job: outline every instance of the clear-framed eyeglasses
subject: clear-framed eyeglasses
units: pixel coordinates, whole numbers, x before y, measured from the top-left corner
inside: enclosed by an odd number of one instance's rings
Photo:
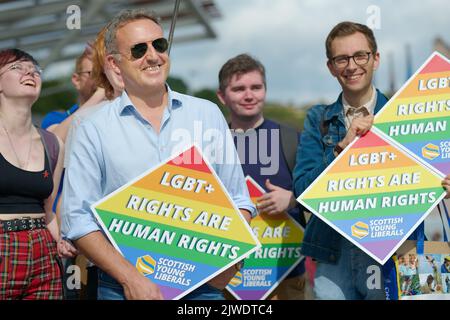
[[[18,72],[23,75],[28,74],[30,74],[36,77],[41,77],[43,70],[39,67],[35,65],[26,65],[22,63],[18,62],[19,63],[14,63],[8,67],[5,71],[3,71],[0,75],[1,76],[5,73],[12,70]]]
[[[360,51],[353,54],[355,55],[349,56],[343,55],[334,57],[330,59],[336,69],[343,69],[348,66],[350,59],[353,59],[354,63],[359,66],[363,66],[367,64],[369,62],[370,56],[373,52]]]

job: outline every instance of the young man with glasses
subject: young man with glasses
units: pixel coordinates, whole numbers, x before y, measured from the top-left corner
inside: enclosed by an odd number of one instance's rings
[[[379,111],[387,101],[386,97],[373,86],[372,81],[374,72],[379,66],[380,57],[373,33],[367,26],[351,22],[342,22],[335,26],[326,39],[327,66],[330,72],[338,81],[343,91],[336,101],[329,105],[316,105],[309,110],[306,117],[300,143],[297,152],[297,164],[294,170],[294,190],[297,197],[316,179],[344,148],[352,142],[356,136],[365,134],[371,127],[375,113]],[[314,292],[317,299],[385,299],[384,287],[368,289],[367,280],[373,274],[367,271],[370,265],[380,265],[365,253],[340,235],[319,218],[313,214],[306,229],[302,247],[302,253],[315,259],[317,263],[314,285]]]
[[[366,134],[373,124],[374,115],[387,103],[387,98],[372,85],[373,72],[378,68],[380,59],[375,38],[371,29],[364,25],[351,22],[342,22],[335,26],[329,34],[326,40],[327,65],[331,74],[337,79],[341,86],[342,92],[334,103],[327,105],[316,105],[309,110],[306,117],[299,147],[297,151],[297,164],[294,170],[294,190],[297,197],[313,182],[338,155],[345,148],[358,136]],[[340,235],[316,216],[312,215],[306,229],[301,252],[317,261],[314,290],[317,299],[385,299],[381,266],[361,250]],[[368,284],[369,277],[373,276],[370,266],[378,266],[380,271],[380,288],[369,289]],[[447,192],[447,198],[450,197],[450,175],[447,175],[441,184]],[[414,239],[415,233],[409,239]]]
[[[105,46],[108,63],[123,79],[125,90],[122,95],[81,123],[73,139],[64,185],[62,221],[62,231],[90,261],[99,267],[99,299],[164,299],[158,286],[145,277],[112,246],[101,231],[90,209],[90,205],[104,197],[147,170],[190,146],[193,142],[203,147],[204,155],[209,160],[237,207],[248,222],[256,210],[249,197],[241,167],[226,122],[217,106],[205,100],[199,99],[172,91],[166,83],[169,72],[170,60],[167,52],[168,44],[163,35],[162,27],[152,13],[142,10],[124,10],[110,21],[105,37]],[[187,295],[185,299],[223,299],[222,290],[238,270],[233,266],[217,277]],[[213,131],[220,134],[213,137],[205,133]],[[204,130],[198,135],[199,125]],[[212,147],[214,152],[205,152]]]

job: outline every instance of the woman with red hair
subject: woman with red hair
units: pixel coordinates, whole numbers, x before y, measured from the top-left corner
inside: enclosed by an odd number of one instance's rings
[[[63,158],[63,148],[59,140],[52,134],[39,129],[33,125],[31,109],[34,102],[38,99],[42,85],[41,70],[35,59],[27,53],[18,49],[7,49],[0,52],[0,300],[9,299],[62,299],[62,287],[57,244],[60,238],[57,220],[51,209],[51,207],[60,177]],[[60,253],[67,253],[66,242],[59,243]]]

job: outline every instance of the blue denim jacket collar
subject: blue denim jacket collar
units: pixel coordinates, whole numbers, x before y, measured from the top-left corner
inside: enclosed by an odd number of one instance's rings
[[[324,121],[329,121],[335,117],[337,117],[342,118],[341,120],[343,121],[343,113],[342,96],[342,92],[341,92],[337,100],[333,103],[327,108],[326,109],[324,116]]]
[[[381,110],[388,101],[387,97],[383,94],[377,89],[376,88],[377,94],[377,99],[374,111],[375,115],[376,114]]]

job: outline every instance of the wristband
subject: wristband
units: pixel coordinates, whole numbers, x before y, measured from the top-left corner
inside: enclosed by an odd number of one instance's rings
[[[245,264],[244,260],[246,259],[244,259],[240,261],[234,265],[236,270],[238,271],[242,271],[241,270],[244,266],[244,262]]]
[[[336,144],[334,148],[334,152],[335,152],[339,155],[343,150],[343,148],[338,144]]]

